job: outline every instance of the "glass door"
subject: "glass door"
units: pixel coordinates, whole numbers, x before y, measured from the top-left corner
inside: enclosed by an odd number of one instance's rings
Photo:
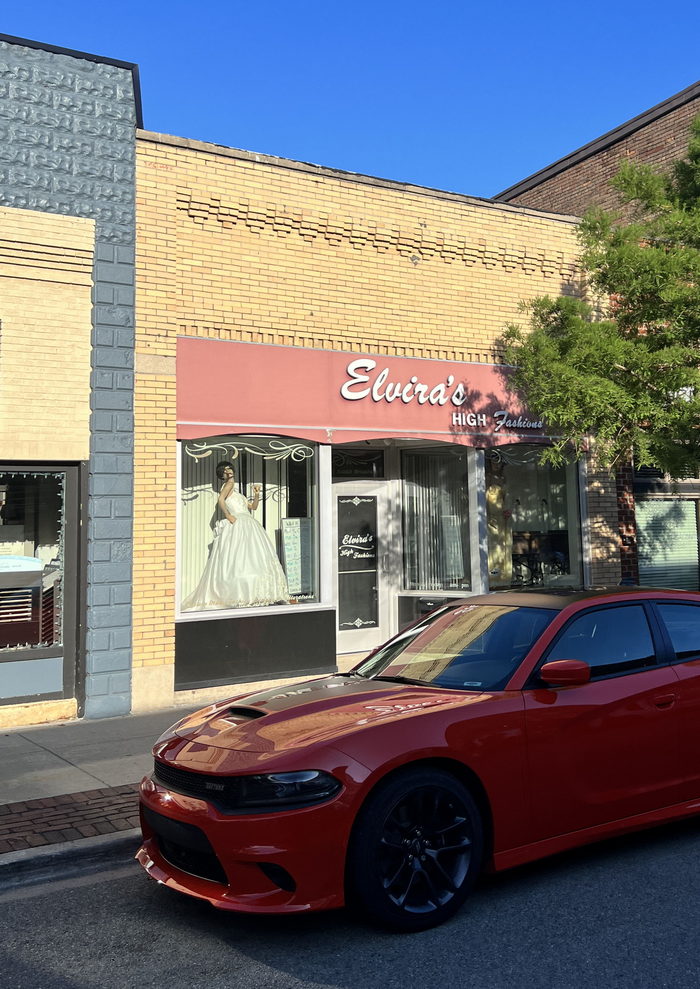
[[[390,511],[388,494],[390,481],[353,481],[334,483],[334,525],[336,536],[336,559],[338,606],[338,653],[368,653],[392,634],[395,625],[396,595],[399,577],[397,545],[400,520]]]

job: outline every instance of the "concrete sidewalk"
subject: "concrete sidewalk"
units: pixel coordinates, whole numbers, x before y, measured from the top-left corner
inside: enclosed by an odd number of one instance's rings
[[[93,721],[82,720],[6,731],[0,734],[0,884],[27,876],[33,871],[47,871],[57,858],[74,859],[79,856],[107,858],[114,849],[136,848],[138,841],[138,783],[152,768],[151,747],[165,729],[195,708],[178,708],[154,713]]]

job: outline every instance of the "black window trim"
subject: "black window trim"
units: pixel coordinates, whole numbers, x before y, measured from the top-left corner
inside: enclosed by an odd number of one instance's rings
[[[632,675],[670,665],[670,657],[666,632],[662,628],[660,617],[655,611],[650,600],[643,599],[631,601],[617,601],[576,610],[559,630],[532,672],[524,686],[523,690],[542,689],[562,689],[563,685],[547,685],[539,678],[539,671],[547,661],[552,651],[573,622],[585,615],[610,609],[641,606],[645,612],[657,662],[647,666],[640,666],[632,670],[627,670],[596,676],[592,666],[590,683]]]
[[[673,646],[672,639],[661,613],[660,606],[669,604],[700,608],[700,604],[687,599],[661,598],[649,602],[651,606],[655,619],[658,623],[660,637],[663,643],[664,652],[667,656],[668,665],[679,665],[700,660],[700,648],[694,657],[678,657]]]

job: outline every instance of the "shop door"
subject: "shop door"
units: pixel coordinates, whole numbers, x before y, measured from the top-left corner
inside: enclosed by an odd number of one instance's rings
[[[334,516],[336,543],[338,614],[338,653],[367,653],[388,638],[394,630],[399,555],[397,551],[398,521],[390,508],[389,481],[354,481],[334,484]]]

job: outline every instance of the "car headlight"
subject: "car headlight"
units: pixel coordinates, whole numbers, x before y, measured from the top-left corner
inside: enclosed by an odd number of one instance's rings
[[[316,770],[309,770],[255,775],[222,776],[205,774],[165,763],[156,758],[154,762],[153,781],[169,790],[209,802],[227,814],[245,813],[250,811],[271,812],[323,802],[337,795],[342,790],[342,784],[332,774]]]
[[[330,774],[315,770],[309,770],[238,777],[237,806],[241,809],[272,809],[313,804],[332,798],[341,790],[342,784]]]

